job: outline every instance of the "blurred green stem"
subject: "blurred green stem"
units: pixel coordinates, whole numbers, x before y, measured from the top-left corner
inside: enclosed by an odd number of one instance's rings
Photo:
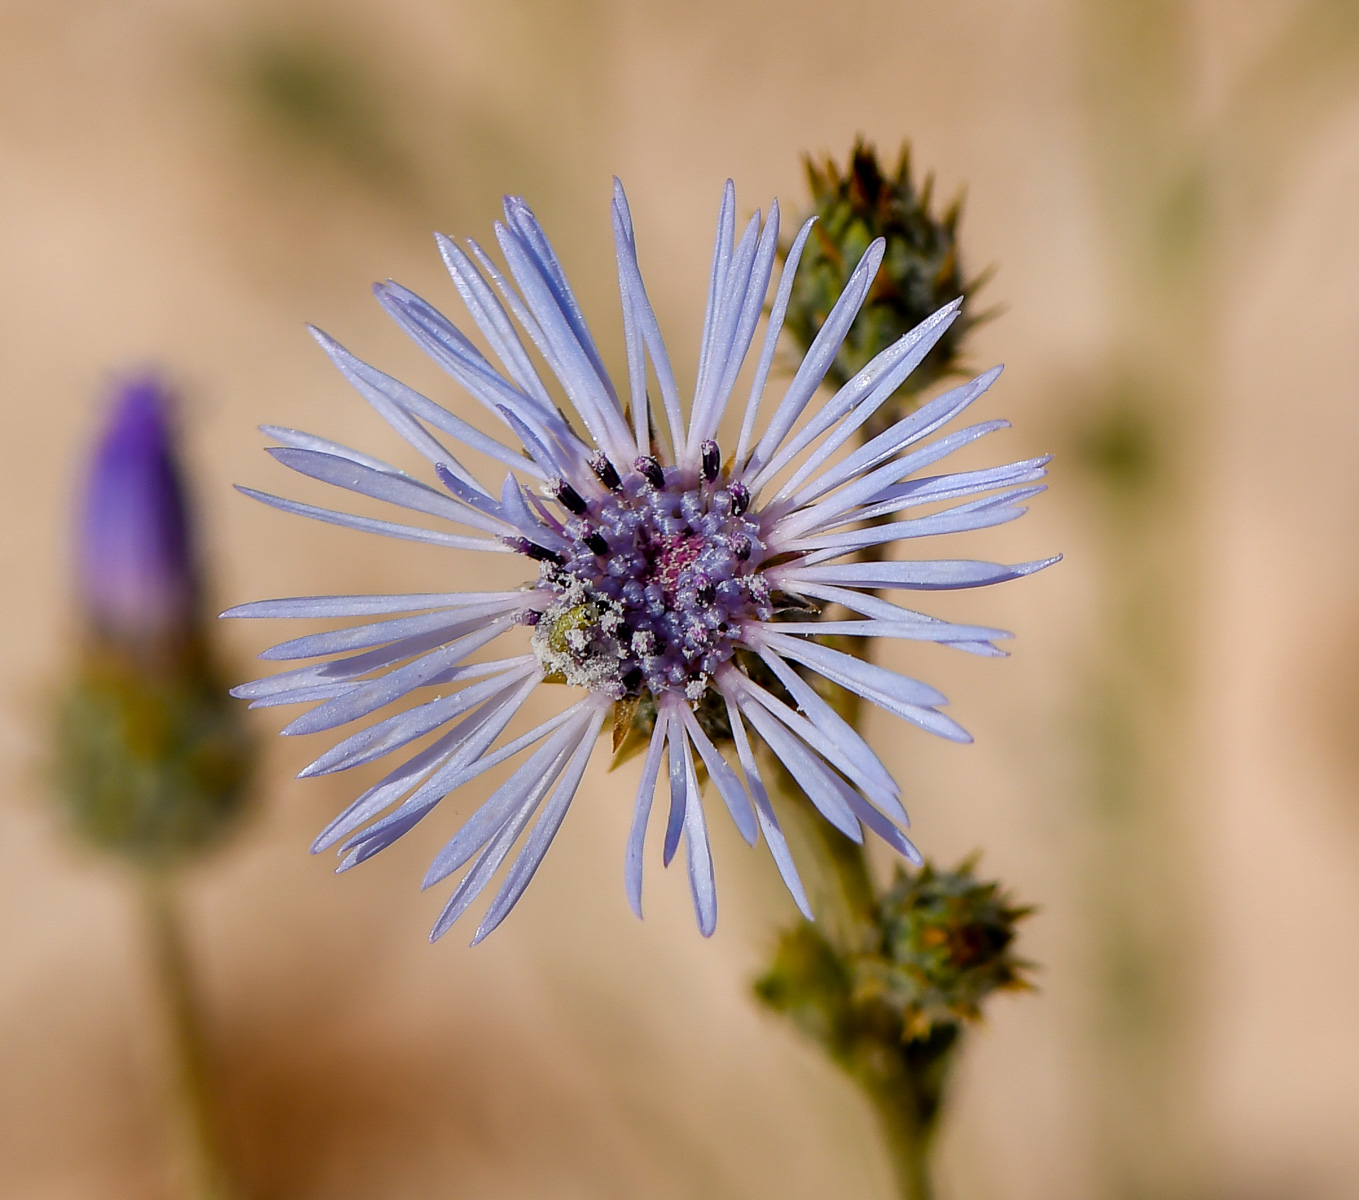
[[[902,1055],[885,1056],[876,1042],[865,1040],[845,1047],[839,1055],[843,1066],[863,1091],[876,1112],[901,1200],[929,1200],[933,1193],[928,1165],[945,1083],[957,1037],[951,1032],[946,1039],[927,1038],[903,1048]],[[871,874],[865,847],[850,840],[807,804],[799,789],[773,759],[769,769],[790,810],[798,813],[808,839],[814,847],[821,884],[821,922],[828,939],[844,962],[871,952],[881,937],[879,922],[880,895]]]
[[[929,1165],[945,1081],[953,1061],[953,1050],[957,1043],[957,1032],[954,1026],[914,1043],[905,1051],[906,1070],[893,1071],[888,1078],[861,1080],[877,1111],[901,1197],[905,1200],[930,1200],[933,1194]]]
[[[846,952],[862,952],[876,931],[877,896],[864,847],[848,839],[818,813],[807,811],[805,800],[790,779],[782,789],[793,807],[805,816],[804,824],[815,849],[825,892],[824,901],[835,941],[840,943],[839,949]]]
[[[190,968],[178,899],[175,874],[166,868],[144,867],[139,875],[155,985],[175,1074],[176,1123],[183,1148],[184,1196],[189,1200],[235,1200],[237,1193],[223,1159],[210,1085],[207,1046]]]

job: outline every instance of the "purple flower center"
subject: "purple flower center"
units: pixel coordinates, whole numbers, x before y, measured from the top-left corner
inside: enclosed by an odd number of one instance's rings
[[[562,532],[569,544],[541,567],[541,585],[556,596],[535,625],[534,648],[549,671],[579,685],[622,695],[681,690],[692,700],[701,696],[716,668],[732,656],[742,620],[770,618],[769,589],[757,568],[765,550],[758,518],[746,512],[742,496],[723,486],[720,478],[693,478],[673,467],[662,468],[652,460],[639,460],[639,466],[618,480],[618,486],[588,498],[559,485],[556,491],[564,510]]]

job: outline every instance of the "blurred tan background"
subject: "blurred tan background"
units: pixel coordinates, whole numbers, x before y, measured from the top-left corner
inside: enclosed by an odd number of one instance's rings
[[[984,594],[946,598],[934,610],[1016,630],[1013,658],[999,663],[895,644],[888,659],[944,688],[978,742],[964,749],[876,719],[869,732],[905,785],[920,845],[943,861],[982,848],[984,868],[1042,909],[1023,934],[1042,992],[998,1001],[962,1066],[940,1153],[945,1200],[1345,1200],[1359,1195],[1359,146],[1359,6],[1351,0],[898,0],[894,3],[342,2],[7,0],[0,7],[0,347],[4,365],[0,778],[0,1194],[26,1200],[169,1197],[161,1060],[136,914],[119,871],[70,846],[44,802],[42,702],[70,652],[67,556],[75,478],[113,371],[160,363],[186,394],[184,423],[221,606],[267,595],[462,587],[465,560],[282,517],[233,493],[232,481],[314,497],[261,454],[258,422],[297,426],[385,453],[393,442],[307,338],[305,320],[463,412],[470,407],[372,303],[366,285],[389,275],[457,311],[429,232],[488,236],[502,191],[523,191],[550,230],[611,362],[621,349],[607,207],[612,173],[628,185],[650,288],[677,363],[692,371],[717,199],[730,174],[744,213],[776,196],[800,209],[804,150],[843,157],[860,131],[889,153],[907,136],[945,195],[967,186],[962,240],[970,268],[999,267],[982,298],[1005,312],[974,335],[974,362],[1009,365],[982,412],[1016,424],[983,458],[1057,451],[1051,491],[1021,523],[971,537],[958,553],[1015,560],[1065,551],[1060,568]],[[417,882],[472,793],[361,870],[337,879],[305,847],[361,781],[292,781],[316,747],[269,740],[269,773],[255,821],[192,881],[190,923],[237,1158],[252,1198],[886,1197],[889,1172],[859,1097],[791,1031],[754,1009],[747,985],[792,910],[769,863],[716,821],[721,920],[711,943],[696,934],[682,876],[649,860],[646,922],[628,914],[620,874],[634,772],[593,772],[541,874],[505,928],[473,952],[460,931],[431,949],[424,936],[443,899]],[[225,629],[242,679],[270,630]]]

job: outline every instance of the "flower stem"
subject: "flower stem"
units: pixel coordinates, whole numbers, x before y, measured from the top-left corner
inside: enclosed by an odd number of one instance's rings
[[[958,1033],[956,1025],[884,1056],[880,1042],[852,1037],[825,1048],[859,1086],[875,1110],[901,1200],[930,1200],[933,1192],[928,1164],[944,1085],[951,1066]],[[816,853],[822,885],[818,908],[821,927],[838,958],[844,962],[875,953],[882,936],[879,920],[881,899],[864,847],[847,838],[811,808],[771,754],[765,760],[776,787],[787,797]]]
[[[929,1169],[929,1158],[932,1145],[933,1124],[924,1129],[912,1115],[904,1112],[901,1106],[888,1097],[874,1095],[874,1100],[897,1185],[898,1192],[902,1200],[931,1200],[933,1190]]]
[[[173,873],[149,866],[140,872],[142,900],[155,984],[175,1074],[175,1104],[184,1175],[183,1195],[188,1200],[236,1200],[238,1195],[224,1162],[210,1085],[207,1048],[199,1008],[191,974]]]

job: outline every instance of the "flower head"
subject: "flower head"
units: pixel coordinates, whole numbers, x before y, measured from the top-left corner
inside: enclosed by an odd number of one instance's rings
[[[876,590],[968,588],[1015,578],[1047,565],[944,561],[837,562],[869,546],[998,524],[1022,514],[1020,502],[1040,490],[1046,458],[956,474],[920,474],[948,453],[1007,423],[991,421],[925,441],[990,387],[995,370],[930,402],[851,453],[836,455],[956,321],[959,304],[944,307],[873,359],[820,407],[812,402],[879,270],[883,241],[869,245],[781,398],[765,406],[766,384],[810,220],[788,250],[748,391],[736,400],[736,381],[751,351],[776,263],[778,204],[735,237],[735,193],[729,182],[721,204],[694,395],[685,416],[675,375],[640,273],[632,221],[621,185],[614,186],[613,219],[630,383],[625,403],[607,372],[551,244],[525,203],[510,197],[496,234],[509,279],[476,243],[437,239],[455,286],[501,369],[426,301],[391,281],[375,288],[380,303],[408,334],[507,429],[523,450],[491,437],[317,333],[317,340],[363,397],[431,464],[437,488],[368,455],[305,433],[270,427],[276,459],[308,476],[433,517],[470,533],[359,517],[242,489],[272,506],[332,523],[455,549],[522,555],[533,569],[521,590],[502,592],[300,598],[242,605],[227,616],[369,618],[360,624],[285,641],[263,657],[288,660],[340,655],[236,688],[256,705],[313,704],[283,732],[317,732],[357,722],[422,688],[441,694],[353,732],[301,772],[310,776],[362,765],[436,735],[356,800],[322,834],[313,849],[339,845],[343,870],[372,856],[408,831],[459,785],[526,751],[527,757],[436,856],[424,882],[435,883],[471,862],[432,931],[439,937],[485,887],[525,831],[529,831],[475,935],[478,941],[500,923],[526,887],[566,814],[606,716],[646,701],[654,713],[625,859],[626,894],[640,916],[643,844],[660,773],[670,782],[663,860],[668,864],[683,840],[700,931],[716,927],[716,897],[698,763],[748,843],[763,835],[798,906],[809,906],[757,766],[754,744],[767,745],[826,819],[858,842],[868,828],[915,862],[896,782],[863,740],[804,678],[817,674],[928,730],[962,742],[968,735],[939,709],[947,700],[935,689],[818,643],[817,634],[918,639],[991,655],[1003,631],[940,621],[876,597]],[[542,682],[568,684],[577,698],[559,715],[497,746],[527,696]],[[504,482],[490,490],[436,438],[447,435],[493,463]],[[517,323],[547,364],[580,425],[563,415],[515,330]],[[483,646],[526,625],[526,653],[473,662]],[[780,620],[793,608],[810,617],[824,604],[840,604],[857,620]],[[708,713],[723,712],[736,760],[730,763],[713,739]],[[724,452],[719,426],[734,406],[740,427]],[[919,506],[936,506],[927,515],[864,526]]]

